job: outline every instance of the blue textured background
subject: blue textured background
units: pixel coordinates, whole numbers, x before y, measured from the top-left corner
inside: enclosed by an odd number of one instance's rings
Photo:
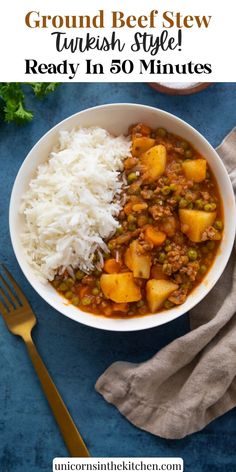
[[[8,210],[11,188],[20,165],[29,150],[44,133],[61,120],[82,109],[104,103],[119,102],[132,102],[155,106],[171,112],[184,119],[198,129],[215,147],[236,123],[236,84],[215,84],[199,94],[186,97],[172,97],[159,94],[145,84],[108,84],[72,83],[63,85],[43,102],[36,102],[29,93],[27,104],[36,111],[34,121],[23,127],[0,124],[0,155],[1,159],[0,182],[1,187],[0,210],[1,223],[0,228],[0,260],[6,262],[24,290],[38,316],[38,324],[34,331],[35,342],[93,456],[180,456],[185,460],[185,471],[198,472],[232,472],[236,470],[236,410],[232,411],[214,422],[200,432],[178,441],[160,439],[135,428],[122,417],[115,408],[107,404],[94,390],[95,381],[108,365],[117,360],[141,361],[148,358],[163,346],[188,331],[187,315],[171,323],[145,332],[120,334],[100,331],[80,325],[62,316],[40,299],[24,278],[14,256],[9,237],[8,222]],[[21,340],[11,335],[0,319],[0,472],[29,472],[50,471],[52,457],[68,454],[42,392]]]

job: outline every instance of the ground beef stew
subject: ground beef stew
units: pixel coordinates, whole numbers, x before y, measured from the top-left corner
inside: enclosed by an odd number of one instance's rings
[[[123,190],[124,197],[124,206],[119,215],[120,226],[110,240],[106,241],[110,252],[104,255],[104,264],[102,269],[96,269],[92,274],[85,274],[79,269],[70,274],[57,275],[51,284],[71,303],[84,311],[111,317],[122,317],[139,316],[160,311],[184,303],[189,293],[202,281],[213,261],[222,236],[223,226],[223,214],[220,197],[215,179],[206,161],[190,143],[162,128],[154,130],[143,124],[137,124],[130,129],[132,140],[132,157],[128,157],[124,162],[124,172],[127,183]]]

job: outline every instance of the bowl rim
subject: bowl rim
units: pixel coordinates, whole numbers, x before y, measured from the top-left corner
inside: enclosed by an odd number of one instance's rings
[[[236,229],[236,208],[234,194],[232,184],[226,169],[216,150],[202,134],[191,125],[181,118],[171,113],[161,109],[147,105],[125,102],[120,103],[110,103],[87,108],[75,113],[60,121],[46,132],[34,145],[29,151],[21,164],[19,168],[12,188],[9,207],[9,223],[10,237],[16,259],[24,275],[32,287],[41,297],[45,301],[57,311],[67,317],[84,325],[106,331],[123,332],[128,332],[144,330],[156,327],[174,320],[186,313],[198,304],[209,293],[221,276],[228,262],[234,243],[234,236]],[[81,116],[94,110],[97,111],[110,108],[122,108],[127,107],[157,112],[175,121],[186,128],[189,132],[198,137],[214,154],[220,168],[220,172],[223,173],[229,185],[229,191],[231,195],[233,204],[232,213],[234,217],[231,222],[231,238],[227,241],[227,245],[225,249],[224,259],[221,265],[220,271],[211,278],[210,286],[205,293],[198,295],[197,302],[193,300],[189,307],[184,309],[185,303],[167,311],[172,317],[168,320],[158,318],[158,314],[151,314],[143,316],[130,318],[122,320],[122,324],[118,327],[112,322],[118,320],[115,318],[110,318],[83,312],[77,309],[79,312],[89,316],[82,320],[62,311],[52,300],[48,300],[42,292],[40,284],[39,287],[35,286],[26,270],[22,267],[20,254],[18,252],[16,246],[16,238],[13,229],[13,207],[15,203],[14,195],[15,195],[18,180],[23,168],[30,159],[33,152],[49,135],[65,124],[79,115]],[[141,319],[146,320],[145,326],[139,324],[134,322]],[[125,320],[133,322],[132,326],[126,326]],[[100,326],[101,322],[106,320],[106,326]],[[212,271],[211,267],[208,273],[209,275]],[[166,309],[161,313],[167,313]],[[177,311],[174,314],[173,310]],[[155,320],[159,321],[156,324]]]
[[[173,87],[168,87],[161,83],[156,82],[152,82],[148,84],[151,87],[155,90],[161,93],[169,95],[181,96],[185,95],[189,95],[201,92],[202,91],[209,87],[213,83],[211,82],[203,82],[197,83],[197,84],[190,87],[176,88],[173,82]]]

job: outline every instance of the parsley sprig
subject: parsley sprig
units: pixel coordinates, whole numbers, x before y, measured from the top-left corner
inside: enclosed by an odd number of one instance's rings
[[[26,83],[26,84],[14,82],[0,82],[0,116],[4,121],[9,122],[14,122],[18,124],[23,124],[32,120],[34,116],[33,111],[27,109],[25,103],[25,94],[22,85],[29,86],[32,90],[34,94],[37,98],[42,99],[47,95],[55,90],[60,83]]]

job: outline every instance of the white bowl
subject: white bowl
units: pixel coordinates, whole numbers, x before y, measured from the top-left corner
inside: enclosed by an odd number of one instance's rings
[[[24,161],[17,175],[12,192],[10,206],[10,233],[15,254],[24,274],[32,286],[44,300],[64,315],[83,324],[101,329],[116,331],[132,331],[145,329],[158,326],[177,318],[192,308],[207,295],[221,275],[229,258],[232,249],[235,233],[235,222],[236,218],[234,194],[228,174],[217,153],[202,135],[184,121],[162,110],[138,104],[112,104],[91,108],[78,113],[61,122],[44,135],[32,149]],[[29,182],[33,176],[38,165],[46,160],[53,146],[57,142],[59,130],[69,130],[77,126],[87,127],[92,126],[103,127],[113,134],[127,133],[129,126],[138,122],[142,122],[154,128],[163,127],[191,142],[208,161],[213,171],[218,183],[223,201],[225,225],[224,234],[217,256],[212,267],[201,284],[197,286],[189,296],[184,304],[160,313],[126,319],[113,319],[86,313],[69,304],[54,290],[50,284],[43,285],[38,279],[26,259],[20,237],[24,222],[24,217],[18,213],[22,194],[27,190]]]

